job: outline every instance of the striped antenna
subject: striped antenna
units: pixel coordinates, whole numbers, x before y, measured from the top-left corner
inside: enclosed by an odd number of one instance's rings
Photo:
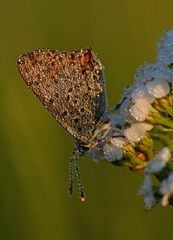
[[[84,202],[86,199],[84,188],[84,185],[83,187],[81,176],[79,167],[79,163],[78,161],[81,156],[78,154],[80,153],[78,149],[76,147],[73,151],[72,155],[70,159],[69,170],[69,187],[68,189],[69,195],[72,195],[74,191],[74,176],[73,178],[74,173],[73,172],[75,168],[75,172],[78,186],[79,191],[79,195],[82,202]]]

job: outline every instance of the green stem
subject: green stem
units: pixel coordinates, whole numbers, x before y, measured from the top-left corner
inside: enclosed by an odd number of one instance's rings
[[[173,128],[173,121],[160,116],[158,117],[157,115],[156,117],[152,116],[152,118],[150,115],[148,118],[147,116],[147,121],[152,124],[154,125],[158,124],[162,124],[164,126],[171,128]]]

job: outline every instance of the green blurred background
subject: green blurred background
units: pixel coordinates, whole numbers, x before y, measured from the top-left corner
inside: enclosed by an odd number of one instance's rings
[[[62,50],[70,50],[90,46],[94,49],[105,66],[105,70],[107,85],[107,93],[110,107],[117,102],[125,86],[132,82],[136,68],[146,60],[151,62],[155,60],[156,48],[156,42],[164,31],[173,27],[173,0],[147,0],[143,1],[133,0],[92,0],[85,1],[75,0],[71,1],[55,0],[32,0],[28,1],[20,0],[0,0],[0,108],[1,112],[0,125],[0,240],[49,240],[60,239],[64,240],[107,239],[111,240],[130,239],[151,240],[172,239],[172,223],[173,209],[158,207],[148,214],[144,210],[142,197],[136,195],[137,190],[142,183],[143,178],[142,174],[133,173],[124,168],[117,168],[103,161],[97,164],[88,157],[80,161],[82,175],[88,198],[87,203],[81,203],[76,192],[71,199],[67,195],[69,158],[74,144],[73,138],[64,131],[42,105],[27,88],[18,73],[15,62],[18,55],[39,48],[46,48]]]

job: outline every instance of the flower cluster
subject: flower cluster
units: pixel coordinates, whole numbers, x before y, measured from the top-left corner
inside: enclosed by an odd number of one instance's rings
[[[123,166],[128,166],[132,171],[144,173],[144,182],[138,193],[143,195],[146,208],[150,209],[160,202],[164,206],[173,205],[173,129],[173,29],[162,36],[158,44],[157,61],[155,64],[146,63],[137,69],[134,84],[126,89],[119,104],[113,109],[109,111],[98,127],[91,142],[96,144],[91,144],[91,154],[93,158],[98,159],[103,158],[116,165]]]

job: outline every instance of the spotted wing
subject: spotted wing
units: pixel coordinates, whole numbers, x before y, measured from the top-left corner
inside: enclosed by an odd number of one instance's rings
[[[105,111],[106,105],[103,66],[91,50],[90,48],[86,49],[82,49],[78,51],[65,52],[46,50],[37,50],[23,55],[19,57],[17,63],[20,74],[29,87],[56,119],[65,129],[75,137],[85,143],[91,136],[95,128],[98,121]]]

